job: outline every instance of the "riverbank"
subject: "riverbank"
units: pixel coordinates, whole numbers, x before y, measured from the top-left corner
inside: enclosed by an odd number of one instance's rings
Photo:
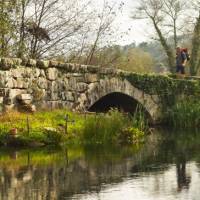
[[[62,138],[62,136],[56,128],[63,125],[64,117],[64,111],[58,110],[60,111],[46,112],[48,111],[41,112],[37,112],[33,114],[28,114],[16,112],[12,112],[3,114],[0,118],[0,141],[1,145],[8,146],[44,146],[52,144],[58,144]]]
[[[86,114],[74,113],[69,111],[63,110],[43,111],[32,114],[28,114],[15,112],[7,113],[0,116],[0,146],[22,146],[20,147],[28,146],[30,147],[41,146],[57,145],[74,144],[91,145],[128,144],[143,142],[145,133],[147,130],[147,125],[144,120],[144,116],[140,113],[131,117],[122,113],[115,109],[114,109],[105,114]]]

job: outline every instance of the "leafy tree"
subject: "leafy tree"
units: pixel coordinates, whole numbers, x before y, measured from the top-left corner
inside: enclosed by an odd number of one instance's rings
[[[16,8],[16,1],[14,0],[0,0],[0,56],[9,56],[9,51],[11,47],[11,43],[10,45],[11,40],[15,37],[15,33],[13,32],[14,28],[13,19],[13,15],[15,14]]]

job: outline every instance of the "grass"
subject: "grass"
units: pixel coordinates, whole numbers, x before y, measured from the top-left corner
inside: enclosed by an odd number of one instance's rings
[[[200,103],[198,100],[191,98],[189,98],[177,103],[166,113],[166,117],[165,119],[167,124],[168,124],[173,127],[181,129],[190,128],[199,128],[200,126]]]
[[[108,143],[106,142],[112,143],[116,142],[117,136],[118,135],[120,130],[126,125],[126,117],[124,117],[122,113],[121,113],[116,110],[112,110],[106,114],[100,114],[95,116],[91,116],[86,119],[85,124],[83,130],[83,139],[85,142],[101,144],[104,143],[102,144]]]
[[[135,115],[131,117],[115,109],[111,109],[108,113],[84,116],[80,114],[74,113],[64,110],[44,111],[31,114],[26,114],[15,112],[10,113],[0,116],[0,145],[6,145],[31,146],[39,145],[40,146],[46,145],[75,144],[112,144],[130,144],[141,141],[144,136],[146,125],[144,121],[144,116],[139,109]],[[15,139],[11,138],[10,133],[13,129],[17,132],[17,139]],[[69,120],[66,130],[66,114]]]
[[[148,124],[148,120],[145,115],[144,111],[141,105],[139,103],[136,108],[136,112],[135,110],[134,114],[131,119],[131,126],[134,128],[136,128],[143,132],[148,132],[149,127]]]
[[[0,144],[5,143],[6,140],[12,128],[17,130],[18,138],[20,145],[26,145],[34,142],[41,143],[45,145],[52,145],[59,144],[63,142],[69,138],[74,134],[79,131],[82,125],[81,122],[83,122],[82,118],[80,115],[64,110],[56,110],[52,111],[47,111],[37,112],[33,114],[27,114],[15,112],[7,113],[1,116],[0,117]],[[65,135],[65,117],[66,113],[69,117],[69,119],[73,119],[76,123],[74,124],[68,123],[67,135]]]
[[[130,144],[141,141],[140,139],[142,139],[144,135],[144,125],[145,123],[143,122],[144,118],[140,118],[135,116],[139,114],[136,114],[132,117],[129,116],[122,113],[115,109],[111,109],[108,113],[89,117],[86,121],[84,125],[82,137],[82,141],[83,141],[87,144],[98,144],[100,145],[105,144],[109,145],[110,144]]]

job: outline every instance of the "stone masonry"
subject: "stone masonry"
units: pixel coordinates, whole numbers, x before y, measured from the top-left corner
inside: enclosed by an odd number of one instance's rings
[[[119,75],[129,73],[111,68],[103,68],[96,66],[92,66],[66,63],[62,63],[54,61],[34,60],[31,59],[23,60],[15,58],[12,59],[8,58],[0,58],[0,99],[1,109],[7,111],[13,109],[17,109],[23,106],[31,106],[35,105],[37,109],[44,108],[52,109],[57,108],[67,108],[82,111],[86,111],[97,101],[102,97],[113,92],[119,92],[130,96],[136,100],[144,106],[152,118],[152,119],[157,120],[160,115],[160,103],[158,95],[151,95],[147,94],[133,86],[128,80],[124,79]],[[30,108],[34,110],[35,106]]]

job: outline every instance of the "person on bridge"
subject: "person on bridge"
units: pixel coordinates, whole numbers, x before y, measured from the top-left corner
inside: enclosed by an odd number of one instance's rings
[[[185,66],[187,62],[187,57],[185,52],[181,50],[183,49],[179,48],[181,47],[177,47],[176,50],[176,71],[177,77],[184,78],[185,74]]]

